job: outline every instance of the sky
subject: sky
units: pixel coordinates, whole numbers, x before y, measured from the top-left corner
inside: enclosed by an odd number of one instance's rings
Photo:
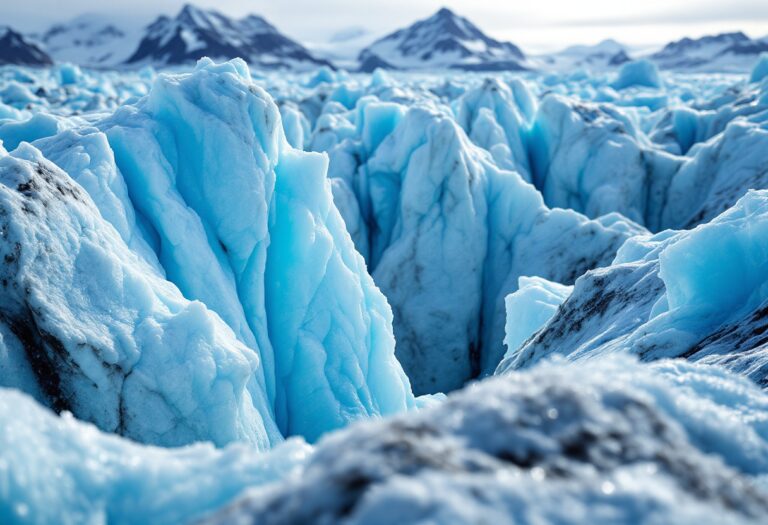
[[[195,0],[197,6],[215,8],[229,15],[260,14],[288,35],[304,43],[323,42],[337,32],[352,27],[362,27],[379,36],[428,16],[443,5],[468,18],[493,37],[514,42],[529,53],[556,51],[570,44],[592,44],[609,37],[636,48],[651,48],[682,37],[741,30],[754,37],[768,36],[768,0],[645,0],[634,2],[623,0],[390,0],[383,1],[357,0]],[[0,21],[25,31],[39,31],[56,22],[61,22],[83,13],[98,13],[116,17],[125,24],[144,25],[160,14],[174,15],[185,1],[181,0],[30,0],[0,0]]]

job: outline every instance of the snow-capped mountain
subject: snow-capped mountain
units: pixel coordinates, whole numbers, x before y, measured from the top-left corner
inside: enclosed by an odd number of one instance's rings
[[[457,15],[447,8],[443,8],[430,17],[383,37],[364,49],[359,56],[360,70],[369,72],[378,67],[397,69],[407,69],[446,68],[473,71],[522,70],[527,69],[524,55],[518,47],[508,42],[501,42],[489,37],[467,19]]]
[[[175,18],[162,16],[147,27],[136,51],[126,60],[127,64],[149,63],[157,65],[169,65],[193,63],[203,56],[219,59],[240,57],[254,65],[269,68],[298,67],[330,65],[327,61],[315,57],[306,48],[282,34],[262,17],[251,15],[241,19],[234,19],[214,10],[205,10],[186,4]]]
[[[577,45],[571,46],[559,52],[538,57],[544,68],[561,69],[586,68],[601,70],[619,66],[630,60],[629,49],[621,43],[611,39],[606,39],[594,45]]]
[[[696,39],[686,38],[671,42],[650,57],[663,69],[670,69],[700,71],[745,71],[750,69],[761,52],[768,51],[768,42],[764,39],[751,39],[741,31],[710,36],[706,36]]]
[[[94,14],[85,14],[77,17],[68,22],[54,25],[40,36],[40,40],[49,54],[57,61],[71,62],[81,65],[96,67],[114,66],[125,61],[137,47],[140,33],[136,28],[127,28],[123,25],[106,17]]]
[[[0,65],[9,64],[38,66],[39,65],[48,65],[52,64],[51,57],[33,43],[25,39],[21,34],[16,32],[9,27],[0,27]]]

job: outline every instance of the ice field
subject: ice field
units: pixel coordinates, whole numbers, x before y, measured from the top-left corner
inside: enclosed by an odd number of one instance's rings
[[[640,59],[608,72],[398,72],[348,73],[321,67],[305,73],[263,72],[240,61],[201,60],[193,67],[100,71],[62,63],[42,68],[0,67],[0,445],[0,523],[120,524],[475,523],[763,523],[768,512],[768,84],[768,54],[747,74],[675,73]]]

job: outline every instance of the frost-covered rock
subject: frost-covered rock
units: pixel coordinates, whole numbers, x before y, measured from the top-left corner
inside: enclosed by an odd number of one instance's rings
[[[745,375],[762,386],[768,385],[768,340],[765,336],[767,293],[768,192],[749,192],[732,208],[710,222],[689,232],[666,231],[651,237],[637,237],[624,244],[611,267],[589,272],[577,280],[572,293],[557,311],[555,316],[521,347],[501,363],[499,371],[525,367],[553,354],[565,355],[573,359],[590,358],[607,353],[630,352],[645,360],[673,357],[681,357],[710,364],[718,364]]]
[[[742,32],[732,32],[691,38],[687,37],[669,43],[649,57],[663,69],[692,72],[725,72],[748,73],[754,62],[761,52],[768,51],[768,43],[765,38],[759,39],[752,39]]]
[[[185,4],[175,17],[160,16],[146,27],[131,55],[124,60],[128,64],[151,64],[159,66],[191,64],[204,57],[222,60],[241,58],[254,65],[269,69],[298,67],[302,68],[330,64],[326,61],[315,57],[300,44],[284,35],[262,17],[252,14],[240,19],[233,19],[216,10],[199,8],[190,4]]]
[[[522,51],[512,43],[498,41],[486,35],[467,19],[457,15],[447,8],[442,8],[430,17],[378,39],[361,51],[358,58],[360,71],[371,73],[378,68],[389,69],[408,69],[443,68],[462,69],[468,71],[519,71],[527,69]]]
[[[491,379],[452,396],[442,404],[411,415],[349,428],[322,441],[302,469],[275,485],[252,490],[237,503],[204,522],[209,524],[376,523],[476,523],[486,519],[498,524],[663,523],[759,523],[768,511],[768,491],[764,482],[768,467],[768,436],[765,423],[766,396],[748,382],[716,368],[675,362],[641,366],[625,358],[567,365],[550,363],[528,372]]]
[[[50,56],[37,46],[9,27],[4,26],[0,26],[0,65],[14,64],[18,65],[41,66],[51,65],[53,62]]]
[[[356,425],[321,440],[315,449],[294,438],[263,454],[237,443],[218,451],[206,443],[172,450],[140,445],[104,433],[65,414],[58,418],[23,394],[0,388],[0,520],[10,525],[26,523],[186,523],[204,518],[205,523],[421,523],[428,522],[474,523],[489,516],[499,523],[712,523],[759,523],[768,509],[768,436],[765,423],[768,400],[753,384],[715,367],[678,362],[641,365],[628,359],[597,360],[578,364],[550,364],[485,381],[421,411],[393,419]]]

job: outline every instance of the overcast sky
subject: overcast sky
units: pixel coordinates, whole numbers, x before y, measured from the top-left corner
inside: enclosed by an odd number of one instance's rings
[[[382,34],[428,16],[444,5],[467,17],[492,36],[514,42],[529,52],[556,50],[570,44],[590,44],[609,37],[634,46],[658,45],[683,36],[693,36],[741,29],[751,36],[768,36],[768,0],[644,0],[633,2],[625,0],[392,0],[383,1],[355,0],[197,0],[194,4],[204,7],[214,7],[229,15],[260,14],[290,36],[304,42],[322,41],[338,31],[353,26],[364,27],[377,34]],[[158,14],[174,14],[185,1],[178,0],[0,0],[0,22],[28,31],[35,31],[85,12],[114,15],[127,24],[146,24]]]

